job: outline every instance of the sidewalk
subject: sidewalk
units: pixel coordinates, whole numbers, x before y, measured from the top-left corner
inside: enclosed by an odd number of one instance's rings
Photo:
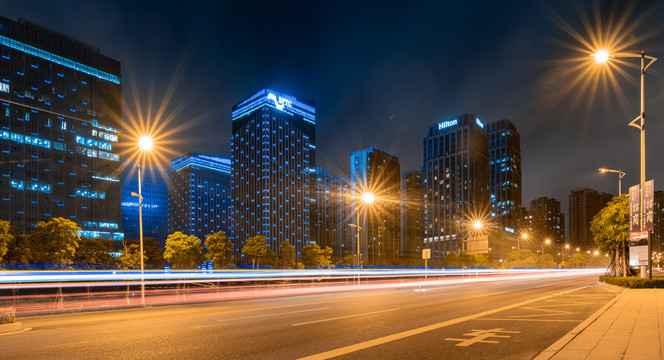
[[[664,359],[664,351],[662,347],[664,343],[664,289],[623,289],[611,286],[611,288],[622,292],[589,318],[538,356],[536,360],[552,359],[556,360],[571,359],[599,359],[603,360],[622,359]]]

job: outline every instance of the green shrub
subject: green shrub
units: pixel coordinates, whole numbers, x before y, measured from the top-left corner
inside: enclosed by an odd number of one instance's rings
[[[636,277],[620,277],[604,276],[600,276],[600,281],[605,283],[623,287],[638,289],[645,288],[664,288],[664,279],[654,279],[652,280],[644,278]]]
[[[15,319],[15,310],[12,306],[8,308],[0,308],[0,325],[5,324],[14,323]]]

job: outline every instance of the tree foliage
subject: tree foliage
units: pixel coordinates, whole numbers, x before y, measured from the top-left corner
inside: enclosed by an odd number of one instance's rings
[[[15,240],[11,230],[10,222],[2,220],[0,223],[0,262],[2,262],[9,249],[9,246],[13,244]]]
[[[600,251],[604,253],[608,253],[611,258],[611,262],[608,271],[613,275],[617,275],[621,273],[626,277],[627,265],[627,248],[629,244],[629,202],[628,195],[624,194],[615,197],[598,213],[592,218],[590,230],[593,234],[595,243]]]
[[[121,249],[121,256],[117,259],[117,263],[119,267],[126,268],[140,268],[140,246],[137,244],[124,241],[123,244],[123,249]],[[145,255],[143,256],[144,266],[148,259]]]
[[[314,242],[311,242],[306,245],[302,251],[300,260],[304,266],[330,266],[331,264],[332,249],[328,247],[321,249],[318,244]]]
[[[259,235],[246,239],[245,243],[241,251],[245,255],[252,260],[252,267],[260,264],[260,260],[264,259],[267,254],[267,242],[266,237]]]
[[[347,266],[351,266],[355,265],[355,254],[350,251],[346,251],[342,259],[343,264]]]
[[[292,268],[296,265],[295,260],[295,250],[293,246],[287,240],[282,240],[280,243],[280,249],[279,266],[286,268]]]
[[[54,218],[47,222],[40,221],[29,236],[29,243],[32,249],[33,261],[42,262],[59,262],[64,263],[71,262],[76,251],[80,240],[78,233],[81,229],[73,221],[62,218]]]
[[[116,262],[110,254],[113,250],[113,240],[105,240],[101,237],[97,238],[81,238],[79,242],[79,246],[72,261],[80,263],[86,263],[110,266],[114,265]]]
[[[10,225],[9,234],[13,235],[12,236],[7,246],[8,250],[3,259],[4,262],[9,263],[28,263],[32,261],[32,250],[30,246],[28,237],[23,235],[14,225]]]
[[[213,264],[216,268],[233,267],[233,248],[232,243],[223,231],[219,231],[215,233],[207,235],[204,244],[207,250],[206,259],[213,262]]]
[[[146,237],[143,239],[144,255],[148,260],[144,260],[144,267],[160,268],[164,268],[164,263],[163,250],[161,246],[157,240],[151,237]],[[129,245],[134,244],[138,245],[140,250],[140,240],[124,240]]]
[[[167,237],[164,255],[164,259],[170,263],[173,268],[193,268],[201,264],[204,258],[202,245],[200,239],[194,236],[188,236],[180,232],[176,232]]]

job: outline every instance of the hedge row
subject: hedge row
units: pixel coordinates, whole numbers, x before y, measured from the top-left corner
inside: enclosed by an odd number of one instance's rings
[[[656,279],[650,280],[646,278],[632,277],[620,277],[604,276],[600,276],[600,281],[605,283],[623,287],[632,288],[664,288],[664,279]]]

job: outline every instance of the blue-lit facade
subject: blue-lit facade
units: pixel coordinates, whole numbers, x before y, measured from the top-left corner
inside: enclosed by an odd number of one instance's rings
[[[315,181],[315,125],[316,115],[314,102],[268,89],[263,89],[233,107],[231,144],[232,182],[231,237],[234,243],[237,259],[241,258],[240,250],[249,236],[264,235],[268,240],[268,246],[276,251],[282,239],[290,242],[298,254],[311,239],[311,187]]]
[[[203,154],[191,153],[172,161],[169,175],[168,210],[168,234],[179,231],[187,235],[195,236],[203,241],[208,234],[220,231],[228,234],[228,214],[231,174],[231,163],[229,159]]]
[[[423,142],[423,166],[422,175],[424,199],[424,241],[423,248],[430,248],[434,260],[443,260],[448,253],[461,253],[464,249],[464,241],[468,239],[468,224],[473,214],[482,214],[489,209],[489,189],[490,185],[489,166],[489,140],[482,121],[473,114],[466,114],[439,122],[429,127],[428,133]]]
[[[504,119],[487,124],[487,132],[489,136],[489,143],[491,190],[490,196],[491,202],[491,213],[492,223],[501,228],[517,229],[521,217],[522,197],[522,185],[520,137],[515,125],[508,119]]]
[[[143,165],[141,173],[141,194],[143,198],[142,207],[143,229],[143,236],[154,238],[163,246],[168,235],[168,182],[167,173],[162,167],[152,167]],[[122,188],[122,226],[127,239],[140,239],[139,224],[139,202],[137,197],[131,196],[132,192],[138,193],[138,175],[137,166],[132,162],[126,162],[122,172],[121,180]]]
[[[74,221],[82,228],[81,236],[122,240],[124,236],[122,232],[120,199],[121,189],[119,174],[120,158],[117,148],[121,118],[120,62],[99,54],[98,49],[24,21],[15,21],[0,17],[0,217],[28,233],[38,222],[56,217],[63,217]]]
[[[373,146],[366,149],[354,152],[350,157],[351,165],[350,184],[354,208],[360,210],[360,252],[363,263],[372,264],[384,264],[396,259],[401,255],[400,235],[400,188],[401,176],[400,165],[397,157],[379,148]],[[376,201],[369,205],[363,204],[360,199],[364,192],[369,192],[375,195]],[[352,246],[355,252],[358,246],[354,242]],[[352,222],[357,220],[351,218]]]

